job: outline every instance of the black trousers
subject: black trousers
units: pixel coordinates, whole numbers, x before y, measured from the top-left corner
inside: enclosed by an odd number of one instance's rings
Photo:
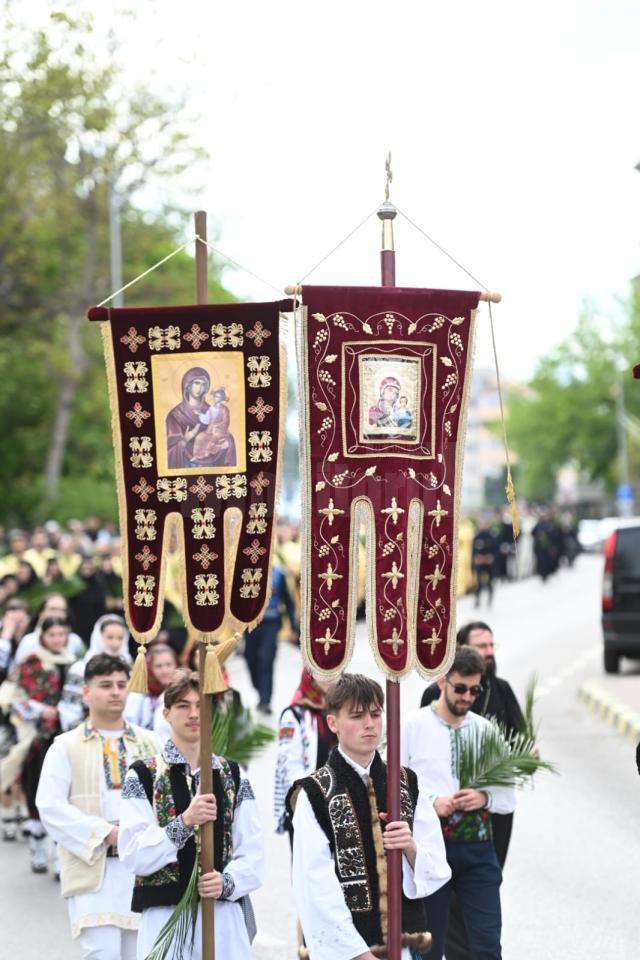
[[[52,744],[53,738],[38,738],[33,741],[23,766],[21,777],[21,785],[24,792],[30,818],[36,820],[40,819],[35,800],[45,756]]]
[[[462,910],[456,893],[452,890],[449,903],[449,913],[445,951],[446,960],[471,960],[468,937]],[[493,841],[500,867],[504,869],[507,854],[513,825],[513,814],[492,814],[491,817],[493,837]]]

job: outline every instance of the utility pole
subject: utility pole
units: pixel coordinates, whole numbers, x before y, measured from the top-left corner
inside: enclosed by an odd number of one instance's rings
[[[116,179],[115,175],[109,180],[108,191],[108,206],[110,255],[111,289],[119,291],[123,285],[122,258],[122,246],[120,212],[120,205],[116,185]],[[112,298],[113,307],[122,307],[124,303],[123,295],[121,291]]]
[[[634,506],[633,489],[631,485],[626,427],[626,413],[622,372],[617,369],[615,390],[616,396],[616,427],[619,483],[616,494],[617,509],[620,516],[627,517],[632,516],[634,512]]]

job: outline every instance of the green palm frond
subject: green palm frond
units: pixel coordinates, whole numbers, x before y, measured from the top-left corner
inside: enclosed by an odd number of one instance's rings
[[[235,697],[230,698],[225,696],[214,702],[212,721],[212,750],[214,754],[233,760],[245,766],[275,738],[275,731],[269,727],[255,723],[250,710],[242,706],[241,702]]]
[[[198,891],[199,863],[198,849],[189,883],[181,899],[160,931],[149,954],[144,960],[165,960],[169,957],[173,960],[183,960],[185,949],[189,958],[193,953],[199,900]]]
[[[530,740],[535,741],[538,735],[538,726],[534,717],[534,709],[536,701],[536,691],[538,679],[537,674],[533,673],[529,679],[525,693],[525,698],[523,716],[520,732]]]
[[[457,771],[461,789],[472,788],[482,790],[494,787],[513,787],[523,785],[540,770],[557,772],[555,765],[538,757],[535,752],[535,740],[526,734],[520,733],[509,735],[494,721],[488,729],[474,728],[468,732],[456,731],[457,763]]]
[[[275,738],[275,731],[268,727],[254,722],[250,710],[244,707],[232,690],[213,700],[212,731],[212,753],[245,765],[262,749]],[[144,960],[182,960],[186,949],[187,958],[192,954],[194,942],[199,900],[198,891],[199,863],[199,833],[197,837],[197,852],[193,870],[185,893],[160,932],[151,951]]]

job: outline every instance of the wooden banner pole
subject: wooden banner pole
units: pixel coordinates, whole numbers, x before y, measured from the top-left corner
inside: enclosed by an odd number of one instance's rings
[[[213,794],[213,775],[211,759],[212,696],[203,693],[204,685],[205,648],[201,643],[199,660],[200,712],[200,791],[204,794]],[[215,960],[214,905],[215,901],[210,898],[201,898],[202,933],[202,960]],[[201,304],[207,303],[208,289],[207,275],[208,257],[208,249],[205,244],[196,239],[195,257],[196,279],[196,303]],[[210,821],[201,826],[200,864],[201,874],[210,873],[214,868],[214,823]],[[207,216],[205,211],[196,211],[195,216],[195,232],[204,242],[207,238]]]
[[[386,685],[387,757],[387,822],[400,821],[400,683],[394,679],[387,678]],[[402,909],[402,854],[400,850],[387,851],[388,945],[387,960],[401,960]],[[388,188],[391,177],[390,156],[387,162],[387,182],[386,199],[377,213],[382,223],[381,270],[381,286],[386,287],[395,286],[395,254],[393,238],[393,220],[396,215],[396,208],[388,201]]]

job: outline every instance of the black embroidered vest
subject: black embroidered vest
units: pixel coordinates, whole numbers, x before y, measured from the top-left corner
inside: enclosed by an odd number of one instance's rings
[[[331,753],[326,764],[311,775],[295,782],[287,797],[287,807],[292,818],[299,790],[303,789],[308,797],[317,820],[327,837],[346,904],[351,913],[354,926],[375,955],[386,956],[387,924],[387,893],[386,858],[382,844],[382,836],[385,826],[377,811],[386,811],[387,768],[377,752],[371,765],[369,788],[336,748]],[[427,927],[423,900],[409,900],[402,893],[402,919],[403,945],[428,948],[428,942],[423,939]],[[401,817],[412,826],[418,795],[417,777],[412,770],[401,768]]]
[[[195,836],[191,836],[180,850],[176,850],[176,862],[165,867],[150,877],[136,878],[132,900],[132,910],[136,913],[153,906],[173,906],[178,903],[186,890],[193,870],[196,854]],[[156,812],[161,826],[165,826],[163,813],[170,811],[171,817],[178,816],[186,810],[193,798],[186,775],[184,764],[167,764],[164,773],[158,772],[152,758],[146,761],[137,761],[131,766],[138,776],[150,804],[154,807],[154,794],[158,805]],[[232,822],[240,780],[239,765],[233,761],[220,759],[223,765],[221,770],[213,769],[213,789],[219,814],[214,828],[214,869],[222,874],[230,858]]]

